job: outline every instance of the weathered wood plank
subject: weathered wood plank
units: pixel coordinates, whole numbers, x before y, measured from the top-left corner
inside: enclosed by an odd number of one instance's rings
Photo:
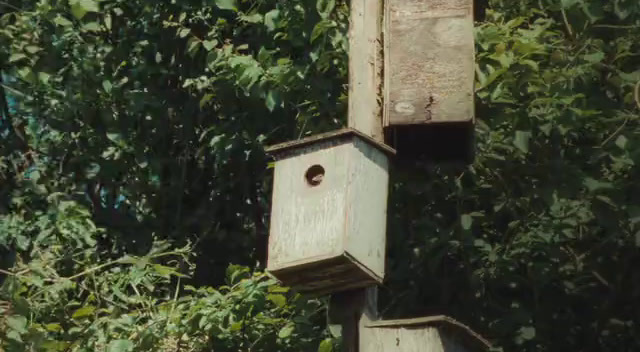
[[[374,321],[378,320],[378,313],[377,308],[378,294],[377,287],[371,287],[369,288],[344,292],[332,295],[329,305],[328,324],[334,327],[341,325],[341,332],[343,339],[343,351],[348,352],[363,352],[368,350],[364,348],[372,338],[375,338],[373,329],[367,329],[366,326]]]
[[[395,328],[386,328],[384,329],[367,329],[367,334],[369,337],[364,343],[359,352],[451,352],[455,351],[445,351],[439,331],[434,328],[417,329]],[[454,352],[464,352],[461,350]]]
[[[382,73],[384,62],[382,49],[382,34],[383,0],[351,0],[351,12],[349,36],[349,126],[358,130],[370,136],[379,141],[383,141],[382,116],[382,86],[383,82]]]
[[[385,144],[380,139],[375,139],[359,130],[351,128],[345,128],[341,129],[311,136],[303,139],[286,142],[267,147],[265,151],[277,159],[287,155],[286,151],[294,150],[294,153],[300,153],[295,151],[297,149],[304,146],[313,144],[319,141],[328,139],[337,140],[343,138],[349,138],[356,136],[367,142],[376,148],[391,156],[395,155],[396,151],[392,148]]]
[[[393,150],[368,137],[363,137],[352,129],[328,134],[323,138],[316,138],[284,144],[270,149],[276,156],[267,269],[286,284],[303,291],[332,292],[379,283],[384,277],[386,233],[386,214],[388,187],[388,156]]]
[[[385,11],[385,81],[384,126],[465,122],[474,121],[474,53],[473,20],[473,0],[387,0]]]
[[[371,148],[365,141],[356,139],[351,152],[350,176],[351,180],[346,202],[348,218],[347,227],[348,236],[345,244],[347,252],[355,258],[359,259],[363,265],[371,270],[379,277],[384,278],[385,274],[386,240],[389,167],[388,157],[376,149]]]
[[[333,145],[332,139],[320,143],[304,147],[305,152],[276,162],[274,177],[268,259],[268,270],[278,270],[300,262],[312,262],[342,255],[346,224],[346,199],[348,170],[348,160],[342,156],[352,150],[348,144]],[[322,165],[327,171],[321,184],[316,187],[310,187],[305,179],[305,173],[312,165]]]
[[[365,326],[371,339],[368,343],[367,348],[361,352],[397,351],[408,352],[428,351],[439,352],[456,352],[485,351],[491,348],[491,344],[481,336],[466,326],[451,318],[444,316],[432,316],[428,317],[400,320],[377,321],[369,323]]]

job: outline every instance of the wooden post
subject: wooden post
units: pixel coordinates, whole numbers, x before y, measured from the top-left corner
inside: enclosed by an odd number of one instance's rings
[[[382,119],[383,72],[384,60],[382,40],[383,0],[351,0],[351,13],[349,35],[350,46],[349,63],[349,110],[348,123],[350,127],[370,136],[380,142],[384,142]]]
[[[344,352],[363,352],[394,351],[413,352],[423,351],[462,352],[485,349],[489,345],[469,329],[460,329],[465,339],[471,338],[476,344],[470,349],[458,338],[460,334],[451,334],[440,328],[434,326],[440,321],[454,327],[463,326],[450,319],[441,319],[437,317],[388,322],[380,321],[377,309],[377,287],[367,288],[333,294],[329,306],[329,324],[333,325],[337,324],[341,325]],[[385,3],[391,0],[351,0],[349,73],[349,110],[348,121],[349,127],[371,137],[381,143],[385,142],[383,112],[385,102],[384,95],[389,95],[391,87],[388,81],[385,85],[384,67],[385,63],[385,49],[383,34],[383,21],[385,17]],[[461,106],[465,112],[463,119],[471,117],[468,106]],[[417,43],[425,51],[428,42]],[[473,34],[464,32],[468,28],[463,28],[461,32],[465,35]],[[471,0],[458,0],[468,5]],[[462,90],[460,93],[466,96],[468,90]],[[420,6],[425,5],[424,1],[418,1]],[[408,76],[414,72],[403,72]],[[445,76],[436,78],[446,80]]]
[[[463,328],[462,338],[443,329],[437,317],[387,322],[379,320],[377,309],[377,285],[384,279],[385,236],[388,181],[388,156],[396,152],[384,145],[383,109],[386,90],[387,100],[398,100],[394,112],[412,116],[414,106],[423,104],[429,113],[420,115],[425,122],[443,121],[461,109],[463,119],[470,119],[470,104],[464,104],[470,85],[450,85],[448,74],[456,70],[440,70],[430,73],[422,72],[438,64],[449,69],[447,60],[463,50],[439,50],[442,55],[430,55],[434,41],[423,40],[422,33],[399,31],[400,43],[417,46],[416,52],[425,57],[400,57],[405,64],[394,67],[394,55],[387,55],[387,66],[394,72],[386,72],[383,39],[384,4],[410,5],[407,11],[397,9],[396,27],[389,26],[388,33],[408,23],[400,17],[412,12],[410,20],[418,19],[428,38],[432,29],[451,45],[456,46],[465,39],[469,48],[469,17],[457,18],[460,9],[464,15],[471,0],[455,0],[455,5],[448,5],[450,0],[351,0],[349,75],[349,129],[275,146],[268,151],[277,156],[269,249],[268,270],[284,283],[302,291],[333,294],[329,306],[329,325],[340,326],[345,352],[425,351],[452,352],[476,351],[476,346],[469,349],[461,341],[473,334]],[[452,7],[456,12],[453,20],[442,19],[422,21],[426,9],[431,11],[427,17],[449,16],[448,12],[434,14],[432,10]],[[395,88],[395,82],[404,82],[403,76],[423,79],[410,81],[411,89]],[[447,84],[425,87],[421,84],[436,78]],[[406,68],[418,62],[416,76]],[[396,46],[388,46],[388,52],[403,52]],[[392,114],[387,114],[391,126],[397,119]],[[448,38],[449,32],[461,34],[459,41],[456,36]],[[444,325],[459,326],[444,318]],[[438,89],[448,91],[439,96]],[[404,92],[397,98],[393,93]]]
[[[384,60],[382,40],[383,0],[351,0],[351,13],[349,35],[350,44],[349,67],[349,108],[348,123],[349,127],[355,129],[383,144],[384,138],[382,121],[383,111],[382,99],[383,89],[383,72]],[[335,294],[331,297],[330,310],[330,324],[340,324],[342,328],[343,347],[346,352],[363,352],[362,346],[364,341],[370,340],[368,334],[372,332],[364,327],[378,319],[377,304],[377,286]]]

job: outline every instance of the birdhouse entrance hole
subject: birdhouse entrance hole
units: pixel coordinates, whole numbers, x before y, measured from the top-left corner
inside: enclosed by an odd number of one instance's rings
[[[306,171],[305,178],[308,184],[312,187],[313,187],[317,186],[321,184],[324,178],[325,172],[325,168],[320,165],[313,165]]]

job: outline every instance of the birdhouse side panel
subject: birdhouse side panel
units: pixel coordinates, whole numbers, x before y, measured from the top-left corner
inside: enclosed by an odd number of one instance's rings
[[[354,143],[350,154],[349,177],[347,204],[347,252],[355,259],[381,279],[384,277],[385,267],[387,210],[389,175],[389,165],[388,156],[370,144],[358,139]]]
[[[474,113],[474,57],[473,18],[473,0],[389,0],[386,11],[385,64],[386,79],[385,92],[385,126],[396,125],[442,123],[472,121]]]
[[[371,352],[387,352],[391,351],[414,352],[458,352],[456,351],[445,351],[440,334],[437,328],[430,327],[416,328],[400,328],[390,327],[388,328],[367,328],[367,332],[363,333],[362,351]]]
[[[346,154],[350,148],[349,144],[323,144],[306,147],[294,156],[276,162],[273,193],[269,246],[268,270],[275,270],[317,261],[341,255],[344,251],[342,240],[345,228],[347,172],[347,161]]]

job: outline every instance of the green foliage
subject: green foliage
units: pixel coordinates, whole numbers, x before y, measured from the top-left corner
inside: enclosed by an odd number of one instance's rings
[[[5,284],[2,295],[10,299],[0,311],[4,318],[0,328],[0,336],[7,351],[110,351],[138,351],[213,350],[243,349],[296,351],[318,345],[322,333],[317,327],[318,314],[323,311],[320,301],[306,299],[276,285],[274,280],[262,274],[251,274],[246,267],[232,266],[227,270],[227,284],[217,288],[195,288],[181,283],[184,276],[176,270],[188,266],[189,248],[170,250],[168,244],[159,242],[143,257],[127,256],[111,261],[100,258],[96,242],[105,234],[93,225],[88,212],[75,204],[59,201],[49,212],[31,220],[8,219],[15,226],[24,226],[23,233],[28,228],[39,228],[39,236],[30,244],[29,259],[14,266],[12,276]]]
[[[7,351],[37,350],[41,351],[274,350],[315,350],[325,338],[323,304],[280,288],[268,276],[228,265],[233,262],[260,268],[264,262],[267,206],[263,144],[266,140],[289,139],[341,125],[346,107],[342,83],[346,74],[346,4],[336,3],[309,7],[302,1],[200,1],[182,2],[77,0],[0,2],[0,62],[3,103],[8,96],[13,101],[2,106],[0,161],[0,249],[3,286],[0,295],[0,340]]]
[[[265,259],[270,179],[262,145],[337,128],[345,123],[346,101],[348,3],[340,0],[275,0],[157,1],[147,0],[0,0],[0,348],[9,351],[195,351],[224,350],[281,351],[334,350],[337,345],[325,329],[324,302],[290,292],[261,272]],[[640,278],[634,268],[640,264],[640,190],[637,184],[640,155],[640,36],[640,4],[634,0],[490,0],[485,19],[477,24],[477,158],[472,166],[424,165],[395,171],[389,211],[389,279],[383,292],[386,317],[415,317],[422,314],[449,314],[479,330],[504,350],[533,351],[585,350],[622,351],[640,348]]]

